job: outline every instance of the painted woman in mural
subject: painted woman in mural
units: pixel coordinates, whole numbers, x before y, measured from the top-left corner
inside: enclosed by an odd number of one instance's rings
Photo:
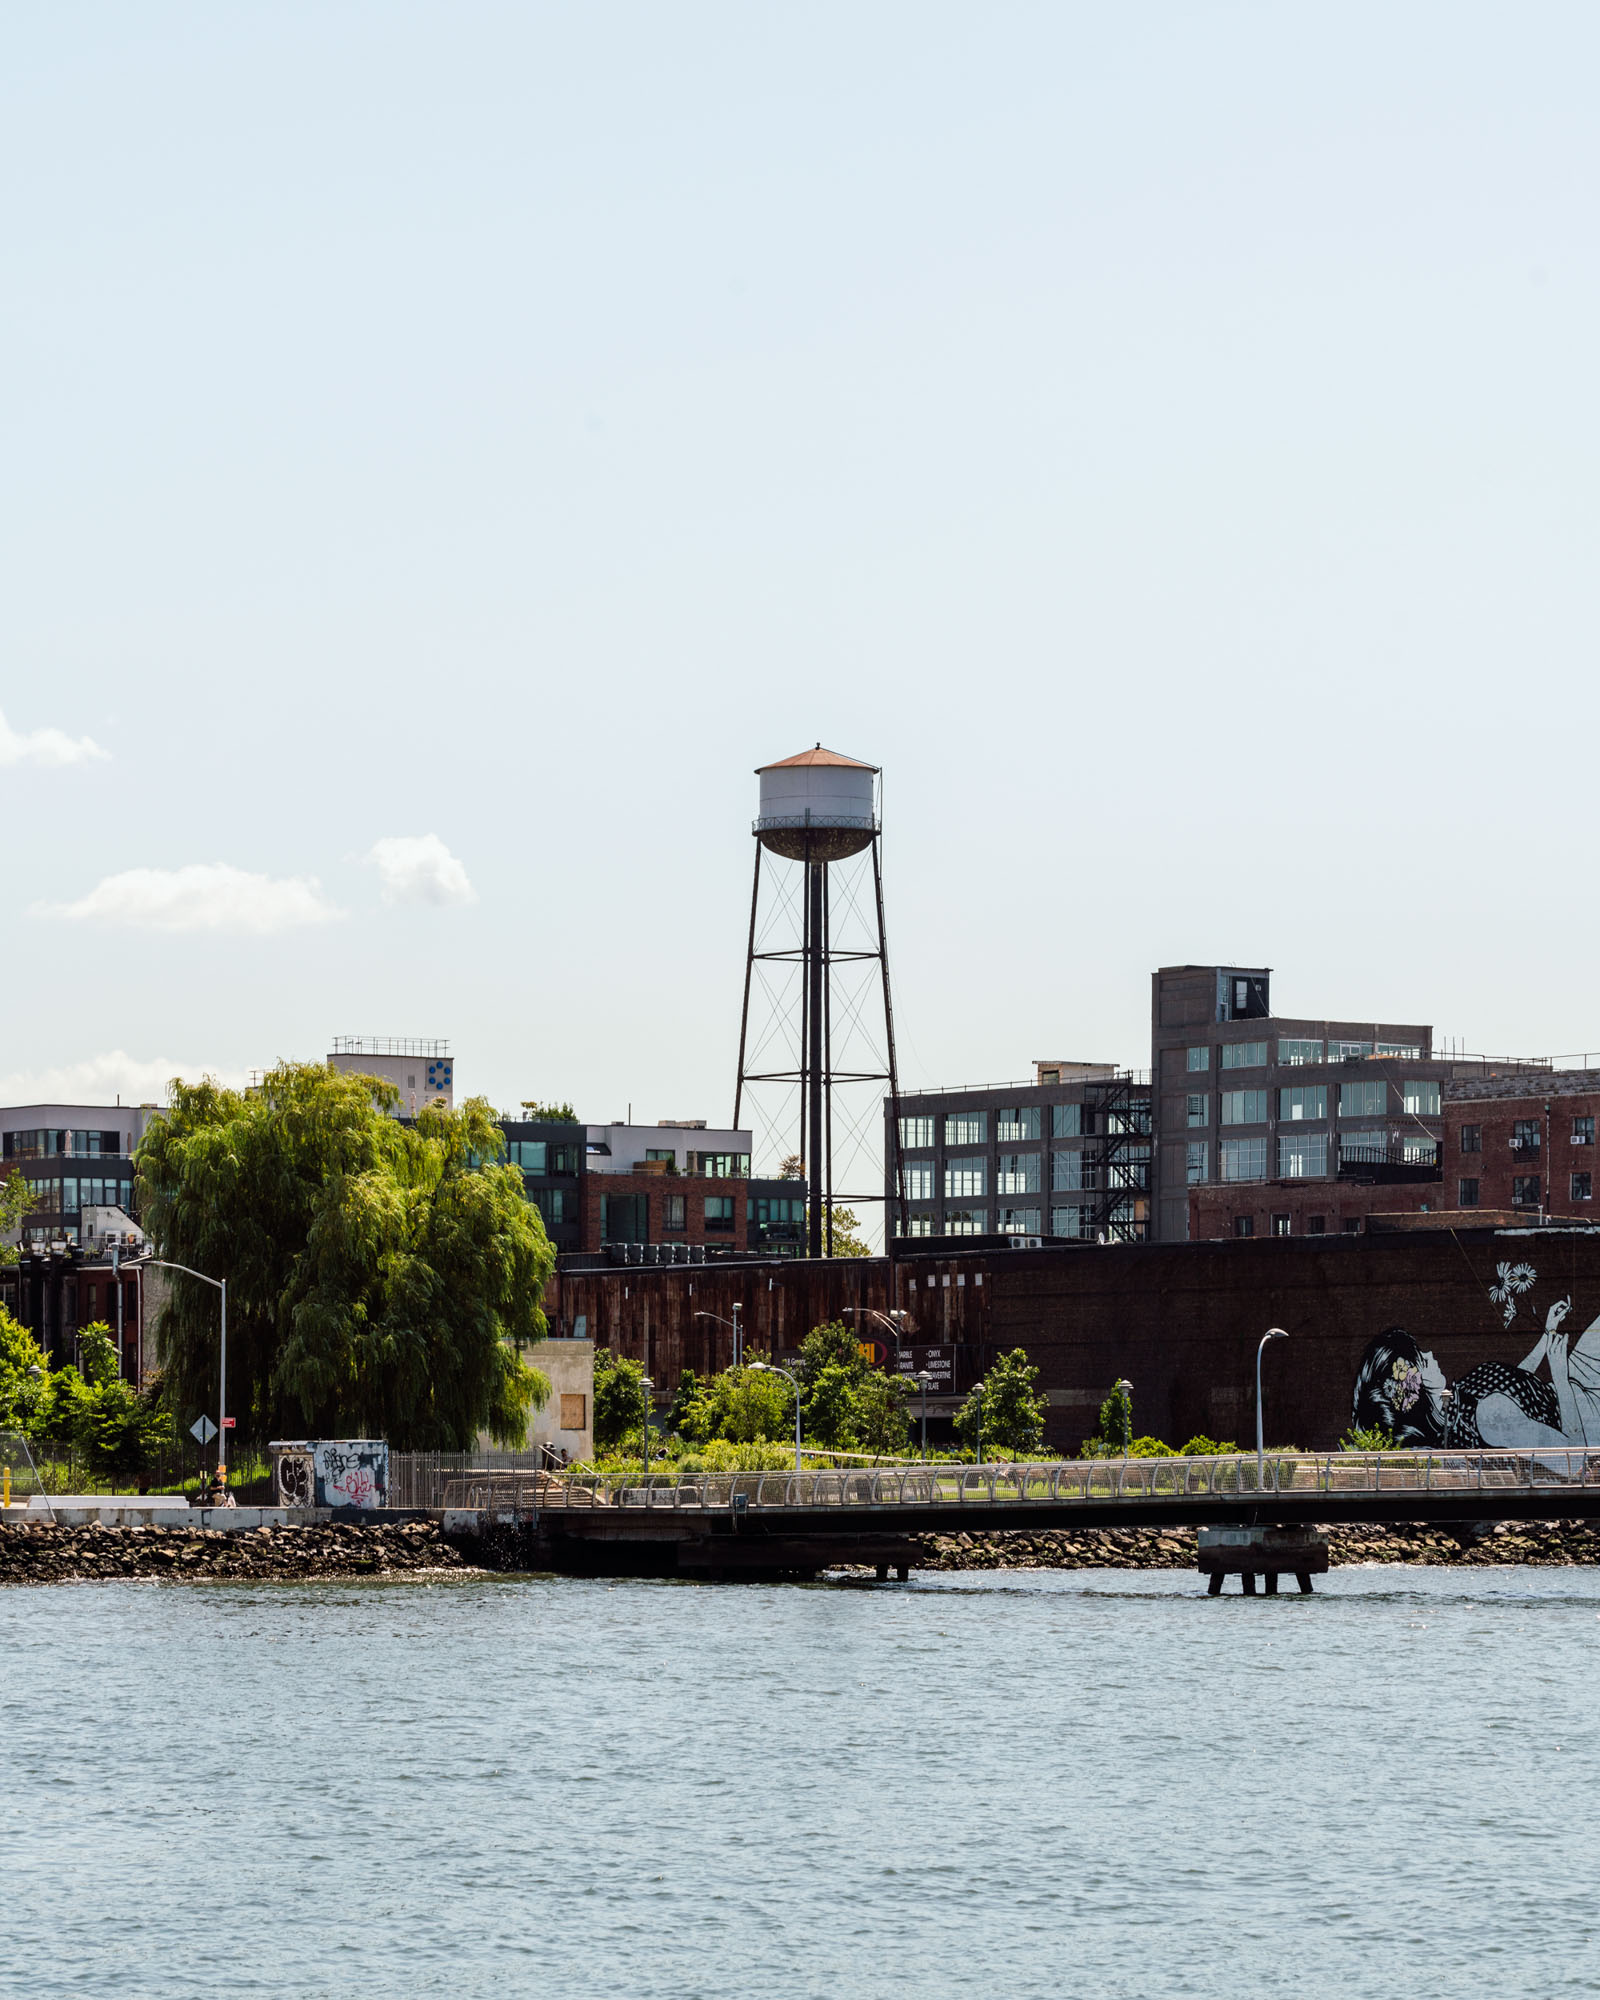
[[[1397,1444],[1437,1448],[1522,1448],[1600,1444],[1600,1317],[1573,1344],[1561,1328],[1573,1301],[1557,1300],[1547,1312],[1544,1334],[1516,1367],[1493,1361],[1474,1369],[1451,1387],[1432,1352],[1422,1350],[1403,1328],[1391,1327],[1369,1344],[1357,1373],[1352,1412],[1355,1426],[1390,1430]],[[1536,1373],[1543,1363],[1549,1375]]]

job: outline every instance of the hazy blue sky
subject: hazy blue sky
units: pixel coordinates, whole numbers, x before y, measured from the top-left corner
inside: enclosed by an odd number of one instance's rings
[[[730,1115],[757,764],[819,740],[886,767],[888,912],[907,1082],[1017,1077],[1041,1054],[1147,1061],[1148,970],[1186,958],[1271,964],[1282,1009],[1427,1020],[1478,1049],[1563,1052],[1598,1044],[1594,774],[1600,13],[1583,5],[661,5],[51,5],[12,6],[1,29],[0,784],[9,812],[4,1092],[136,1090],[173,1065],[237,1073],[354,1032],[451,1036],[463,1089],[571,1097],[587,1116]]]

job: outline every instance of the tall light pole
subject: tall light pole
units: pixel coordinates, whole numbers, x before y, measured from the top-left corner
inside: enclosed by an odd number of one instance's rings
[[[733,1367],[741,1366],[742,1345],[739,1315],[742,1310],[742,1302],[734,1302],[730,1308],[733,1317],[728,1319],[709,1311],[697,1311],[691,1316],[695,1319],[707,1319],[731,1328],[733,1336]]]
[[[1264,1348],[1271,1340],[1289,1337],[1286,1330],[1274,1327],[1267,1330],[1258,1345],[1256,1368],[1256,1405],[1258,1473],[1257,1492],[1261,1492],[1264,1481],[1264,1415],[1262,1403],[1262,1390],[1261,1367]]]
[[[753,1371],[780,1374],[791,1383],[795,1398],[795,1470],[797,1474],[801,1471],[801,1403],[799,1383],[789,1371],[761,1361],[756,1361],[750,1364]]]
[[[927,1393],[932,1377],[928,1369],[918,1370],[916,1377],[921,1389],[921,1456],[924,1463],[927,1459],[927,1438],[926,1431],[927,1409]]]
[[[139,1260],[140,1266],[156,1266],[178,1271],[196,1278],[219,1290],[221,1296],[218,1434],[218,1467],[226,1477],[226,1438],[227,1428],[226,1405],[227,1315],[227,1281],[172,1261],[155,1257],[144,1257]],[[141,1284],[141,1322],[142,1318],[142,1288]]]
[[[1124,1434],[1124,1454],[1125,1458],[1131,1454],[1131,1398],[1133,1385],[1127,1379],[1119,1379],[1115,1386],[1122,1408]]]
[[[641,1375],[641,1385],[643,1409],[643,1460],[644,1482],[648,1487],[649,1465],[649,1440],[650,1394],[655,1385],[652,1379]]]

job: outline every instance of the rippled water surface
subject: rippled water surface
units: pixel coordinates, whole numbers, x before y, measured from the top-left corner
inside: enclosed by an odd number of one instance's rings
[[[1192,1573],[1032,1573],[926,1578],[906,1586],[757,1588],[512,1579],[294,1586],[116,1584],[0,1592],[3,1992],[23,1994],[702,1995],[1551,1995],[1598,1992],[1600,1574],[1586,1570],[1336,1571],[1312,1598],[1207,1599]]]

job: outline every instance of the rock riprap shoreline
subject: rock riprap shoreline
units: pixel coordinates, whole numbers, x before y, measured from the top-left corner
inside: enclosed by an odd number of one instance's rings
[[[1025,1569],[1195,1569],[1197,1536],[1193,1530],[1148,1528],[1045,1532],[1007,1531],[988,1536],[962,1534],[925,1537],[918,1567],[934,1571]],[[1376,1563],[1403,1563],[1428,1566],[1587,1565],[1600,1563],[1600,1528],[1581,1522],[1501,1523],[1480,1537],[1462,1538],[1435,1527],[1334,1526],[1327,1529],[1331,1567]]]
[[[196,1527],[0,1526],[0,1585],[139,1578],[263,1580],[359,1577],[434,1570],[470,1571],[472,1564],[429,1520],[370,1525],[336,1523],[223,1531]]]

